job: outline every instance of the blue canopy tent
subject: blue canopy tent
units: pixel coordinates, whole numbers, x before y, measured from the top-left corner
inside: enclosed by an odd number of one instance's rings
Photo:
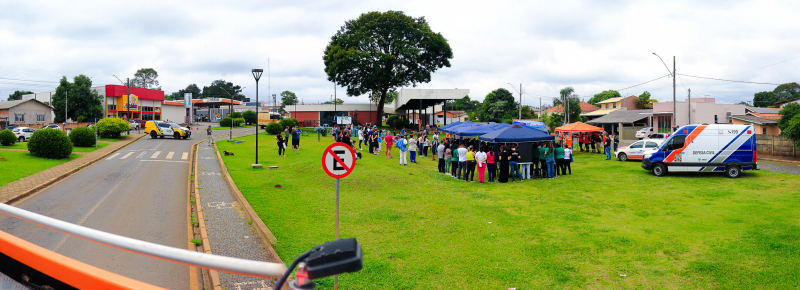
[[[438,127],[438,130],[441,130],[453,127],[454,126],[456,126],[462,123],[463,122],[459,121],[457,122],[452,123],[450,124],[446,124],[448,125]]]
[[[500,143],[513,143],[526,142],[549,141],[554,141],[555,137],[542,131],[518,124],[515,124],[508,127],[504,128],[479,136],[479,140],[487,142]]]
[[[461,136],[479,136],[491,132],[495,131],[494,125],[478,124],[472,124],[474,125],[461,126],[453,129],[452,133]]]
[[[481,125],[481,124],[470,121],[463,121],[465,122],[455,123],[454,122],[453,126],[448,125],[447,128],[441,127],[437,130],[452,134],[457,134],[455,130],[463,126],[469,126],[477,124],[477,125]]]

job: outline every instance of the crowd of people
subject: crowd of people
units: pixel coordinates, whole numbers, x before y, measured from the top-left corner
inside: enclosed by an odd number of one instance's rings
[[[302,133],[299,127],[296,126],[291,129],[288,125],[283,132],[278,134],[275,138],[277,143],[279,157],[286,157],[285,153],[288,145],[288,142],[291,138],[291,143],[293,151],[300,151],[300,137]]]

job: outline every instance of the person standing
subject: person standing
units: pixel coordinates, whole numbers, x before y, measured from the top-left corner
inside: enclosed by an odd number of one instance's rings
[[[569,171],[569,175],[571,175],[571,168],[572,156],[573,150],[570,148],[564,148],[564,155],[563,168],[562,170],[568,169]],[[566,172],[562,172],[562,176],[566,174]]]
[[[613,146],[614,152],[617,152],[617,150],[619,143],[619,137],[618,135],[614,135],[613,142],[614,142]]]
[[[565,137],[565,142],[566,148],[572,148],[573,144],[572,132],[568,132],[567,135],[566,139]]]
[[[293,133],[293,138],[292,140],[293,146],[296,151],[300,151],[300,147],[299,149],[300,143],[300,137],[302,133],[302,131],[297,127],[295,127],[295,129]],[[352,144],[347,144],[352,148],[353,147]],[[348,143],[349,143],[349,131],[348,133]]]
[[[279,157],[285,157],[285,153],[284,142],[282,135],[283,134],[277,134],[275,138],[277,142],[277,146],[279,150],[278,153],[279,153]]]
[[[472,146],[470,146],[467,151],[466,156],[467,154],[467,178],[464,179],[467,180],[471,182],[474,182],[474,174],[476,165],[475,152],[475,148]]]
[[[539,147],[538,143],[534,143],[531,150],[532,158],[531,175],[535,180],[539,174],[540,167],[539,166]]]
[[[460,144],[458,150],[457,149],[458,157],[458,178],[460,179],[467,180],[467,150],[465,146],[465,144]]]
[[[519,152],[516,151],[516,147],[512,146],[511,146],[509,162],[511,171],[512,182],[515,182],[515,176],[519,178],[521,182],[522,180],[522,176],[519,169]]]
[[[480,148],[476,154],[475,157],[477,164],[478,178],[478,182],[480,183],[484,183],[484,172],[486,168],[487,155],[484,151],[484,147],[480,147]]]
[[[358,142],[359,149],[360,151],[364,151],[363,150],[361,146],[364,139],[363,128],[359,129],[357,131],[359,143]]]
[[[407,149],[407,141],[404,139],[402,133],[400,136],[399,134],[399,138],[396,143],[396,145],[398,148],[400,152],[400,156],[399,161],[400,165],[407,165],[406,157]]]
[[[437,149],[438,165],[438,170],[440,173],[444,173],[445,171],[445,166],[444,148],[446,146],[442,145],[438,145]]]
[[[545,151],[545,156],[547,167],[548,179],[553,179],[555,174],[554,169],[554,149],[553,144],[552,142],[548,142],[548,144],[544,151]]]
[[[444,169],[443,173],[444,173],[449,176],[451,176],[450,170],[452,154],[449,144],[445,143],[446,144],[442,144],[443,148],[442,156],[444,157]]]
[[[556,170],[556,177],[561,176],[563,176],[565,172],[564,163],[564,147],[558,144],[557,143],[554,149],[555,154]]]
[[[605,140],[604,145],[604,149],[606,156],[606,160],[611,160],[611,138],[607,136],[604,137]]]
[[[451,166],[451,176],[455,178],[458,178],[457,170],[458,168],[458,147],[454,144],[456,143],[452,143],[451,147],[451,160],[450,158]]]
[[[387,136],[384,138],[387,145],[387,149],[385,155],[388,158],[392,158],[391,151],[394,142],[394,138],[391,133],[387,131]]]
[[[287,125],[283,132],[284,134],[284,149],[287,149],[288,147],[288,143],[290,139],[290,127],[288,126]]]
[[[438,147],[441,142],[440,143],[440,138],[438,133],[436,134],[434,134],[432,138],[432,143],[434,147],[434,154],[437,154],[438,152]]]
[[[417,163],[416,160],[418,146],[418,142],[416,138],[414,138],[413,133],[412,135],[408,137],[408,150],[410,153],[410,162],[415,163]]]
[[[578,136],[579,147],[581,152],[583,152],[584,140],[584,133],[579,133]]]
[[[499,155],[499,171],[498,182],[502,183],[506,183],[508,182],[510,154],[504,144],[500,150],[502,151]]]

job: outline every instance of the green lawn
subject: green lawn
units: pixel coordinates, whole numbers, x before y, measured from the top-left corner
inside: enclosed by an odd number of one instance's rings
[[[246,128],[250,128],[256,126],[254,125],[243,125],[241,126],[237,126],[233,127],[233,129]],[[229,127],[212,127],[212,130],[230,130],[231,128]],[[199,128],[202,130],[206,129],[207,127],[205,128]]]
[[[0,174],[0,186],[1,186],[39,172],[72,160],[81,157],[81,155],[72,153],[69,158],[57,160],[42,158],[31,155],[27,152],[23,151],[8,151],[0,150],[0,157],[4,158],[5,160],[0,159],[0,168],[2,168],[2,174]]]
[[[98,141],[105,142],[115,142],[119,141],[124,138],[131,136],[129,135],[123,135],[119,137],[121,138],[97,138]]]
[[[0,149],[20,149],[27,150],[28,148],[27,146],[28,142],[18,142],[13,145],[9,146],[0,146]],[[73,152],[91,152],[95,151],[95,147],[93,146],[91,147],[73,147]],[[110,144],[108,143],[103,141],[96,143],[98,144],[97,149],[102,148]],[[100,140],[104,140],[102,139],[97,139]]]
[[[476,289],[627,288],[647,289],[658,288],[783,289],[800,287],[800,176],[750,170],[737,179],[730,179],[720,174],[672,174],[658,179],[635,162],[605,161],[602,154],[576,153],[572,175],[551,180],[537,180],[504,184],[481,184],[458,181],[437,172],[435,161],[420,159],[419,164],[400,167],[397,158],[387,159],[365,153],[351,175],[341,180],[341,237],[357,237],[364,250],[364,268],[359,273],[340,275],[342,289]],[[318,143],[315,136],[303,137],[299,153],[289,150],[286,158],[279,158],[273,137],[261,133],[259,161],[265,166],[278,165],[280,170],[256,170],[249,168],[254,159],[254,135],[238,139],[248,141],[240,144],[217,143],[219,148],[236,154],[223,157],[233,178],[255,210],[278,239],[275,249],[286,263],[316,245],[332,240],[334,236],[334,180],[325,174],[320,163],[322,150],[330,144],[329,137]],[[322,279],[319,289],[332,289],[332,279]]]

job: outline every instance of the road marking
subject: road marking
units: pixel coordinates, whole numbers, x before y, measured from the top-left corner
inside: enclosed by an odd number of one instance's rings
[[[135,152],[130,152],[128,153],[119,159],[126,159],[134,153]]]
[[[144,151],[142,152],[138,155],[137,155],[136,159],[141,159],[147,152],[148,151]]]
[[[114,154],[104,160],[109,160],[114,158],[119,155],[120,155],[120,153],[116,153]]]
[[[172,159],[173,156],[175,152],[169,152],[167,156],[166,155],[166,159]]]
[[[159,162],[176,163],[189,163],[189,161],[180,161],[162,160],[141,160],[139,161],[146,162]]]
[[[188,159],[188,152],[183,152],[181,159],[184,160]]]
[[[157,151],[149,158],[153,159],[158,157],[159,154],[160,156],[161,151]]]

